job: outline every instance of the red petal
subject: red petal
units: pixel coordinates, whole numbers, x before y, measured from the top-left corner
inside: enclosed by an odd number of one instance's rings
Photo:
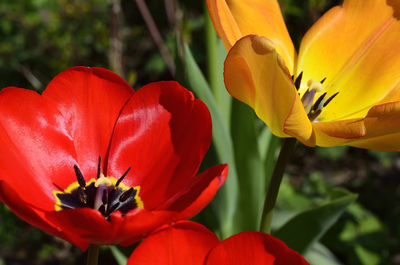
[[[228,165],[219,165],[211,168],[196,176],[191,182],[188,187],[175,195],[171,200],[166,202],[166,204],[160,207],[167,207],[171,211],[180,212],[179,219],[186,219],[195,216],[199,212],[206,206],[207,206],[214,197],[217,191],[223,184],[228,174]]]
[[[144,238],[151,232],[157,228],[163,225],[167,224],[176,219],[175,217],[178,213],[167,211],[156,211],[138,210],[137,212],[129,213],[124,217],[125,219],[123,226],[119,232],[118,236],[121,241],[121,246],[128,246]]]
[[[58,226],[64,231],[67,231],[72,234],[78,235],[83,239],[93,244],[104,245],[120,244],[125,246],[130,245],[140,240],[146,235],[158,227],[169,222],[176,213],[163,211],[157,211],[153,212],[142,210],[131,211],[128,215],[122,216],[120,212],[116,212],[112,213],[110,220],[106,220],[99,211],[89,208],[78,208],[80,209],[65,210],[54,212],[46,212],[46,218]]]
[[[3,89],[0,93],[0,144],[2,149],[0,153],[0,178],[18,192],[12,196],[19,196],[24,200],[44,210],[54,210],[55,199],[52,193],[59,186],[63,187],[75,180],[73,168],[75,152],[73,144],[65,128],[60,126],[63,118],[56,108],[47,102],[38,94],[33,91],[11,87]]]
[[[61,73],[53,79],[43,93],[43,97],[55,104],[64,117],[59,126],[66,128],[70,134],[75,146],[78,164],[86,179],[95,177],[97,170],[98,157],[100,156],[104,159],[109,146],[112,133],[115,124],[121,110],[134,91],[128,84],[115,74],[105,69],[99,68],[75,67],[67,70]]]
[[[119,242],[114,242],[114,235],[120,227],[120,225],[114,225],[110,222],[105,219],[103,215],[99,211],[89,208],[79,208],[77,209],[71,209],[59,211],[49,212],[46,213],[46,218],[51,221],[59,227],[63,231],[67,231],[72,234],[78,235],[83,239],[90,243],[97,244],[114,244]],[[122,219],[121,217],[116,223]]]
[[[173,225],[165,226],[148,236],[135,250],[130,257],[127,264],[132,265],[203,265],[203,262],[209,250],[219,243],[218,238],[210,231],[200,224],[188,221],[182,221]]]
[[[308,263],[296,252],[290,249],[281,241],[267,234],[258,232],[242,232],[223,241],[213,249],[210,252],[207,258],[206,265],[285,265],[308,265]]]
[[[110,149],[107,174],[119,177],[127,168],[133,167],[124,182],[130,186],[141,185],[140,193],[146,209],[152,209],[186,186],[195,174],[209,146],[211,139],[211,119],[207,107],[199,100],[194,99],[193,94],[175,82],[156,82],[143,87],[134,95],[124,108],[117,122]]]
[[[22,200],[19,196],[16,196],[16,191],[5,182],[0,181],[0,200],[8,206],[11,210],[16,215],[30,224],[46,232],[64,239],[69,241],[80,247],[83,251],[87,249],[89,243],[75,235],[68,234],[58,230],[57,227],[47,220],[43,211],[38,210],[27,202]]]

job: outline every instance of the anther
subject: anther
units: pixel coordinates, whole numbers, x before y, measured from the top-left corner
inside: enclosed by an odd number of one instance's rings
[[[325,82],[326,78],[325,76],[320,82],[322,84]]]
[[[326,102],[324,103],[323,107],[327,106],[329,104],[331,100],[337,96],[339,92],[336,92],[336,93],[332,95],[332,96],[328,98]]]
[[[119,185],[128,173],[130,171],[131,167],[129,167],[125,172],[118,180],[115,185],[115,187],[118,187]]]
[[[118,180],[112,177],[106,177],[101,171],[101,157],[99,157],[98,164],[97,179],[93,178],[90,181],[86,182],[82,173],[78,166],[79,165],[74,165],[74,169],[77,181],[65,190],[60,192],[53,192],[57,199],[56,210],[63,209],[72,209],[88,207],[98,210],[108,221],[111,213],[115,211],[120,211],[123,215],[132,209],[143,208],[143,203],[138,195],[139,189],[132,187],[129,188],[121,183],[130,171],[130,166]]]
[[[82,187],[78,187],[78,193],[79,199],[82,203],[86,204],[87,202],[87,195],[83,188]]]
[[[98,164],[97,179],[99,179],[101,172],[101,156],[99,156]]]
[[[111,213],[117,209],[120,205],[120,203],[118,202],[116,203],[109,208],[107,212],[107,216],[110,212]]]
[[[106,209],[105,205],[101,205],[99,209],[98,209],[104,217],[106,214]]]
[[[77,165],[74,165],[74,169],[77,179],[77,180],[79,184],[82,188],[85,188],[86,184],[86,182],[85,181],[82,173]]]
[[[320,106],[320,105],[327,93],[326,91],[325,93],[320,96],[316,101],[313,106],[312,111],[316,111],[316,110],[321,108],[323,106]]]
[[[302,79],[303,73],[302,71],[296,79],[294,83],[295,86],[297,90],[299,90]]]
[[[133,195],[134,191],[134,190],[135,189],[131,188],[123,193],[122,194],[119,198],[119,201],[122,202],[126,201],[127,199]]]

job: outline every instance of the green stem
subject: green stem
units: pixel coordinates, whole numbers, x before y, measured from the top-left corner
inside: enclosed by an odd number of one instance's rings
[[[99,247],[100,246],[91,244],[88,249],[87,265],[97,265],[98,263]]]
[[[205,4],[204,14],[205,18],[205,33],[206,47],[207,69],[207,73],[209,84],[213,93],[215,97],[219,96],[218,95],[217,91],[218,89],[218,72],[217,65],[218,67],[217,58],[217,36],[213,26],[213,24],[208,12],[207,5]],[[217,97],[216,99],[219,104],[219,101]],[[206,1],[203,2],[206,3]]]
[[[267,193],[264,204],[264,208],[263,210],[260,231],[267,233],[270,233],[271,229],[271,224],[273,213],[274,208],[279,190],[283,174],[285,170],[287,163],[293,152],[296,142],[296,138],[285,138],[277,161],[271,178]]]

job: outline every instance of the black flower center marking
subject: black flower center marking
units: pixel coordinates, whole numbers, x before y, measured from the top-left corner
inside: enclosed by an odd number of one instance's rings
[[[63,191],[53,191],[56,201],[55,209],[58,211],[65,209],[88,208],[92,208],[101,212],[104,217],[108,218],[112,212],[119,211],[124,215],[129,211],[138,208],[144,208],[142,200],[139,196],[140,186],[129,187],[122,183],[123,180],[130,170],[129,167],[126,171],[118,180],[113,177],[106,177],[101,172],[101,158],[99,158],[97,177],[96,179],[93,178],[86,182],[81,171],[77,165],[74,165],[74,169],[77,181],[71,184],[68,188]]]
[[[316,94],[323,91],[323,84],[327,78],[325,78],[319,82],[311,78],[307,83],[307,87],[308,87],[306,91],[303,95],[301,99],[305,110],[307,114],[310,121],[314,121],[321,113],[324,107],[325,107],[337,96],[339,92],[335,93],[326,99],[327,91],[321,95],[314,101]],[[301,83],[303,74],[302,71],[296,79],[295,78],[294,84],[297,90],[299,90]]]

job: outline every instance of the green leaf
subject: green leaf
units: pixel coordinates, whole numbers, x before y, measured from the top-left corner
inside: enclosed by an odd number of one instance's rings
[[[238,223],[239,230],[234,232],[253,230],[258,230],[260,223],[260,218],[264,202],[266,186],[266,179],[263,166],[258,147],[258,135],[256,125],[257,118],[253,110],[245,104],[235,100],[232,106],[232,116],[235,122],[231,123],[231,129],[235,153],[235,158],[238,174],[240,190],[238,211],[236,212],[235,219]]]
[[[360,260],[361,260],[362,264],[367,265],[377,265],[382,264],[382,262],[380,257],[378,254],[371,251],[358,244],[356,245],[355,246],[355,251]]]
[[[276,161],[277,157],[277,152],[279,148],[281,143],[281,139],[272,134],[269,128],[266,125],[261,132],[258,138],[258,146],[261,157],[264,164],[264,169],[265,179],[266,183],[269,183]]]
[[[218,206],[218,210],[216,211],[221,227],[222,236],[225,237],[233,234],[234,228],[234,213],[237,208],[238,184],[232,140],[226,125],[207,82],[203,74],[195,61],[189,48],[186,44],[184,47],[184,64],[188,84],[190,87],[196,94],[208,107],[211,114],[213,126],[213,141],[220,163],[229,163],[229,175],[225,183],[216,196]]]
[[[350,204],[356,200],[357,196],[343,189],[334,189],[330,195],[331,199],[330,201],[318,207],[304,211],[295,216],[278,230],[274,235],[282,240],[291,248],[302,254],[306,253],[307,250],[325,234],[327,230],[331,227]]]
[[[339,262],[337,258],[323,245],[319,243],[315,243],[306,254],[304,257],[309,263],[311,265],[343,265],[343,264]]]
[[[226,123],[228,128],[230,127],[232,102],[232,98],[225,88],[224,80],[223,75],[224,63],[226,56],[226,52],[222,40],[218,38],[217,47],[217,81],[218,87],[215,94],[216,102]]]
[[[109,246],[109,248],[111,251],[118,264],[119,265],[126,265],[127,263],[128,258],[115,246]]]

